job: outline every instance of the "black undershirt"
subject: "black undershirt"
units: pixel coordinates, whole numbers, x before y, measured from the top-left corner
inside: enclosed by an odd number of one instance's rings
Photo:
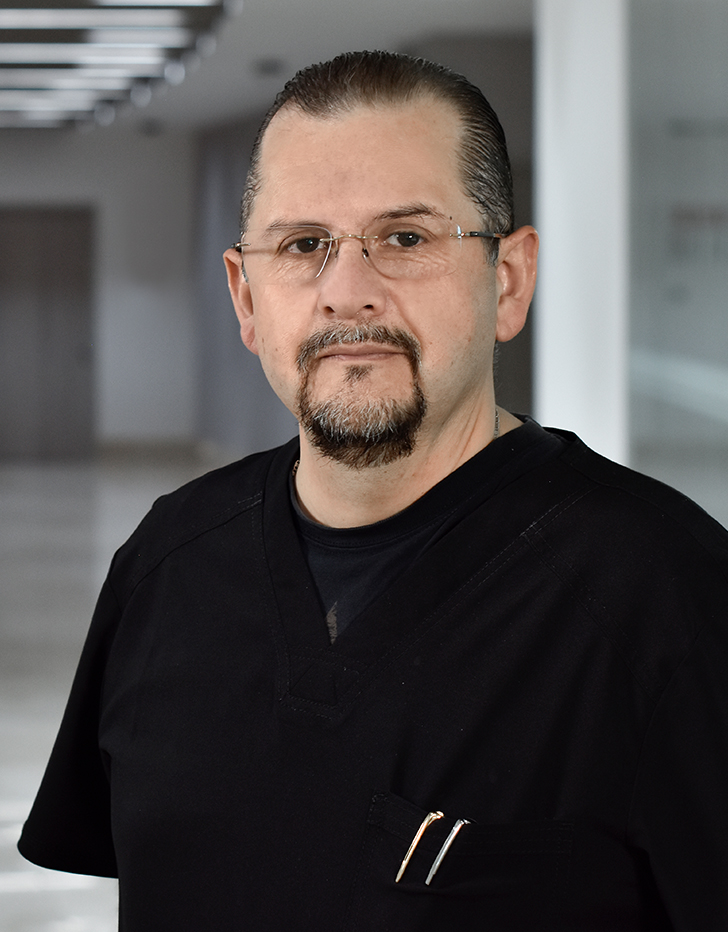
[[[429,547],[471,511],[471,501],[504,461],[519,454],[519,473],[547,459],[561,448],[562,442],[558,437],[545,431],[532,419],[526,418],[523,426],[492,442],[403,511],[374,524],[351,528],[334,528],[322,525],[305,516],[298,503],[292,477],[290,487],[295,523],[326,620],[331,641]]]

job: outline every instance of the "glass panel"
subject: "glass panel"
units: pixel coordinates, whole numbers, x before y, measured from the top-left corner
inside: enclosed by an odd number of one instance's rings
[[[728,5],[722,0],[633,0],[631,11],[632,200],[631,337],[631,441],[633,466],[683,490],[723,523],[728,525],[728,92]]]

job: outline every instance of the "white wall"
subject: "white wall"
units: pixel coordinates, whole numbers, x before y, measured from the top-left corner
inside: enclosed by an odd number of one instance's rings
[[[724,0],[702,0],[698,3],[670,0],[631,0],[632,223],[631,326],[632,341],[630,410],[633,466],[679,488],[728,527],[728,132],[728,6]]]
[[[627,30],[629,0],[535,0],[536,159],[536,221],[542,240],[535,341],[536,416],[544,424],[569,428],[602,453],[625,463],[628,457],[628,188],[629,184]]]
[[[632,223],[635,252],[632,279],[632,376],[633,444],[637,450],[659,450],[716,446],[722,448],[726,481],[728,441],[728,181],[728,5],[722,0],[702,0],[698,10],[678,0],[664,0],[658,8],[652,0],[632,0],[631,34],[636,37],[631,59],[633,143],[632,176],[633,198]]]
[[[72,131],[3,131],[0,137],[0,206],[83,205],[96,209],[96,317],[95,321],[96,433],[99,443],[191,440],[195,428],[196,384],[193,315],[190,281],[193,157],[192,141],[186,134],[166,133],[149,137],[117,126],[82,134]],[[39,262],[53,243],[38,244]]]

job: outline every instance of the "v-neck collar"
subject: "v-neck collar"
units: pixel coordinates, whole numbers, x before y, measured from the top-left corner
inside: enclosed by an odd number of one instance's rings
[[[440,612],[445,613],[453,593],[507,545],[519,523],[506,520],[499,506],[492,515],[481,506],[494,504],[501,492],[534,467],[559,454],[564,442],[531,420],[490,444],[392,520],[421,521],[434,511],[451,514],[431,547],[349,625],[333,645],[295,526],[288,480],[299,451],[297,439],[279,450],[267,474],[264,496],[262,532],[271,604],[277,605],[279,656],[285,667],[279,678],[282,699],[327,718],[340,716],[364,686],[392,656],[402,652]],[[484,533],[491,555],[469,545],[474,533]],[[472,489],[463,508],[463,488]],[[381,530],[386,521],[372,527]]]

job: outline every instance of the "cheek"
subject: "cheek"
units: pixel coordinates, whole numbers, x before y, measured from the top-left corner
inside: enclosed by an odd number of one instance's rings
[[[297,333],[290,315],[284,308],[272,306],[267,302],[257,306],[254,313],[255,319],[255,332],[259,353],[267,365],[284,366],[286,360],[294,360],[301,340],[301,335]]]
[[[294,402],[299,382],[299,378],[296,360],[303,335],[296,332],[291,328],[283,329],[261,314],[256,323],[256,337],[258,354],[264,372],[274,391],[289,408]]]
[[[294,338],[286,339],[280,334],[268,334],[264,332],[259,339],[259,351],[264,367],[278,373],[284,378],[297,372],[296,362],[297,352],[297,346]]]
[[[454,295],[450,295],[441,315],[430,319],[430,326],[425,328],[425,322],[421,321],[416,334],[422,345],[422,382],[434,384],[441,379],[450,380],[454,378],[470,381],[480,373],[484,378],[489,370],[495,338],[495,315],[481,293],[477,302],[471,295],[462,295],[462,300],[457,300]]]

